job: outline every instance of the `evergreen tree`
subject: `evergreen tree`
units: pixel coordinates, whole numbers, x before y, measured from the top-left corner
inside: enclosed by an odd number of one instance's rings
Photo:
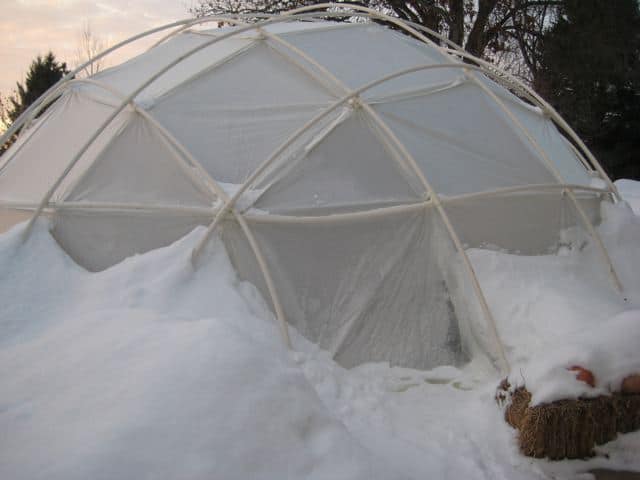
[[[11,123],[9,119],[8,114],[7,100],[0,94],[0,134],[5,131],[9,124]]]
[[[68,73],[66,63],[59,63],[52,52],[49,53],[43,57],[39,56],[32,62],[23,84],[17,81],[17,90],[14,96],[9,98],[10,104],[7,114],[11,122],[15,121],[24,110],[25,110],[46,91]]]
[[[31,64],[25,79],[24,84],[17,82],[17,89],[13,96],[8,97],[5,101],[0,100],[0,132],[7,128],[36,100],[65,75],[68,73],[66,63],[59,63],[51,51],[43,57],[39,55]],[[3,145],[0,145],[0,155],[10,147],[17,137],[17,133]]]
[[[539,55],[539,68],[534,80],[534,86],[559,112],[577,132],[598,158],[609,175],[615,178],[623,177],[640,179],[640,70],[640,8],[637,0],[565,0],[558,17],[542,38]]]

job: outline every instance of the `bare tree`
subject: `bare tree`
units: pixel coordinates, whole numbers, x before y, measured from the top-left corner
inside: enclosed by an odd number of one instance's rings
[[[212,14],[216,15],[227,14],[275,13],[307,5],[317,4],[323,2],[310,0],[198,0],[196,5],[190,8],[190,12],[198,17]]]
[[[82,29],[79,34],[78,43],[75,54],[76,65],[78,66],[86,62],[94,57],[108,47],[107,43],[101,38],[97,36],[93,30],[89,21],[85,21]],[[82,74],[87,77],[94,75],[104,68],[103,60],[101,59],[92,63],[82,70]]]
[[[495,59],[515,74],[530,82],[534,75],[537,67],[535,54],[539,38],[549,23],[549,19],[564,0],[362,0],[353,2],[426,27],[444,36],[475,56]],[[196,16],[229,13],[275,13],[296,7],[324,3],[324,0],[198,0],[197,4],[189,11]]]

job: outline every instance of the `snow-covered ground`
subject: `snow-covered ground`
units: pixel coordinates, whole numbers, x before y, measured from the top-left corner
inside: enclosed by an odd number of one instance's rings
[[[499,378],[472,364],[461,370],[445,366],[426,372],[369,363],[351,370],[342,369],[322,351],[292,332],[297,352],[288,352],[282,345],[274,319],[254,287],[238,279],[220,242],[212,243],[204,264],[194,273],[189,264],[190,251],[204,232],[199,228],[171,246],[131,258],[101,273],[89,273],[76,266],[55,243],[42,221],[24,246],[20,241],[21,225],[0,237],[0,479],[223,479],[446,478],[503,479],[584,478],[579,473],[598,467],[640,470],[640,433],[627,434],[597,450],[602,454],[589,461],[546,462],[520,456],[515,443],[516,433],[503,420],[493,398]],[[525,380],[540,402],[565,395],[589,394],[618,386],[622,374],[640,367],[640,280],[640,219],[622,206],[606,210],[600,230],[625,287],[623,294],[616,293],[591,243],[581,250],[577,232],[567,232],[567,248],[555,256],[523,257],[485,250],[469,251],[494,313],[513,368],[514,381]],[[593,369],[599,391],[577,381],[563,366],[576,363]],[[640,198],[640,183],[627,182],[622,193]]]
[[[619,390],[623,377],[640,372],[640,220],[627,205],[602,203],[603,220],[598,229],[623,288],[620,293],[608,271],[608,264],[601,250],[586,238],[583,229],[564,232],[565,245],[557,255],[535,256],[522,256],[487,250],[473,249],[468,251],[487,296],[512,368],[510,383],[514,386],[525,383],[532,394],[532,403],[542,403],[564,398],[591,397]],[[575,373],[566,369],[576,365],[589,369],[595,375],[596,389],[575,379]]]
[[[633,209],[636,215],[640,215],[640,189],[638,186],[639,182],[631,180],[622,179],[615,182],[616,186],[621,194]]]

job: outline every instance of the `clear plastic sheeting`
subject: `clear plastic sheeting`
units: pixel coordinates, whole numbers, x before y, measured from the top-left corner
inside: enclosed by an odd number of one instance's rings
[[[101,271],[131,256],[169,245],[185,235],[198,225],[206,225],[211,219],[201,216],[178,215],[165,212],[149,212],[107,211],[70,211],[60,210],[55,214],[52,233],[58,242],[78,264],[90,271]],[[185,263],[190,260],[185,258]]]
[[[556,183],[554,176],[538,157],[532,152],[503,115],[496,111],[489,98],[477,87],[470,83],[465,83],[453,88],[418,97],[376,105],[375,109],[413,156],[437,192],[446,195],[454,195],[492,190],[499,188],[518,185]]]
[[[464,350],[469,358],[473,358],[479,365],[486,365],[487,372],[493,369],[499,369],[504,360],[501,353],[502,345],[501,340],[493,329],[494,321],[493,316],[488,316],[483,308],[481,297],[474,286],[474,273],[469,270],[470,263],[466,263],[466,251],[462,252],[457,248],[445,228],[441,219],[434,220],[434,224],[439,226],[433,230],[434,241],[438,246],[438,252],[434,261],[442,273],[451,303],[449,307],[456,317],[459,327],[460,336],[464,341]]]
[[[480,75],[474,74],[476,80],[490,89],[509,112],[514,115],[521,126],[513,125],[513,129],[521,135],[531,146],[533,141],[525,138],[527,134],[546,155],[546,159],[556,171],[564,183],[589,186],[593,177],[590,173],[591,166],[581,160],[577,151],[566,137],[559,133],[559,129],[551,119],[551,115],[539,106],[532,105],[515,96],[508,90],[491,79]],[[541,155],[539,151],[535,150],[537,155]],[[506,115],[503,109],[501,114]]]
[[[406,166],[398,162],[399,154],[393,151],[377,138],[364,113],[359,110],[347,110],[307,142],[297,153],[298,159],[289,159],[280,179],[273,182],[255,205],[259,209],[277,213],[285,213],[292,209],[309,211],[316,206],[324,213],[330,213],[336,208],[356,206],[367,209],[373,204],[388,204],[419,201],[426,193],[412,190],[411,179],[416,177]]]
[[[269,293],[266,281],[257,261],[255,254],[250,245],[245,234],[240,226],[235,219],[230,218],[222,223],[220,230],[220,236],[240,279],[251,283],[259,290],[272,312],[274,312],[275,308],[272,297]],[[278,284],[277,288],[280,292],[281,288]]]
[[[593,178],[582,165],[576,152],[569,141],[563,136],[558,134],[557,128],[548,117],[521,102],[510,100],[507,105],[510,110],[527,130],[551,163],[564,183],[571,184],[590,186]]]
[[[39,118],[33,120],[30,126],[24,127],[12,145],[12,148],[8,149],[0,158],[0,176],[7,165],[8,166],[12,159],[23,148],[24,144],[28,143],[34,134],[38,131],[40,126],[47,123],[46,120],[55,114],[56,110],[61,107],[62,102],[55,103],[48,108]]]
[[[98,72],[92,79],[106,84],[125,95],[130,94],[145,83],[150,76],[158,72],[188,52],[213,40],[213,38],[185,32],[174,37],[169,41],[156,46],[145,53],[117,66]],[[152,104],[154,100],[176,85],[183,82],[214,64],[221,62],[238,51],[251,45],[252,41],[247,39],[232,38],[204,48],[180,62],[179,66],[170,69],[141,92],[138,97],[138,101],[145,104]],[[110,98],[108,94],[94,87],[83,86],[97,96]]]
[[[336,29],[330,35],[330,41],[326,41],[328,35],[311,30],[303,30],[282,35],[283,38],[313,58],[347,86],[354,89],[381,78],[388,74],[418,65],[447,63],[449,59],[430,46],[423,44],[418,48],[415,44],[404,39],[402,34],[371,24],[355,24],[349,28]],[[437,69],[409,76],[395,78],[366,92],[363,97],[370,98],[436,85],[448,84],[459,75],[458,69]]]
[[[214,202],[208,187],[197,176],[195,169],[187,163],[154,126],[140,115],[134,115],[124,129],[109,144],[65,198],[70,201],[103,202],[121,203],[126,202],[155,205],[160,204],[198,206],[207,206]]]
[[[266,44],[260,42],[254,46],[192,80],[181,88],[168,93],[150,112],[183,143],[217,181],[232,183],[242,183],[251,172],[294,132],[335,99],[309,76]]]
[[[303,225],[250,222],[250,226],[261,246],[278,289],[288,321],[308,338],[331,352],[342,365],[351,367],[367,361],[388,361],[392,364],[422,368],[445,364],[460,364],[466,358],[458,326],[441,269],[437,266],[438,244],[435,230],[440,227],[432,221],[431,209],[422,211],[354,221]]]
[[[246,106],[256,107],[290,105],[306,105],[313,107],[330,103],[331,95],[310,76],[264,41],[257,41],[249,48],[243,50],[236,55],[230,56],[224,62],[212,65],[184,83],[177,85],[181,88],[169,90],[158,102],[168,106],[178,103],[183,109],[189,106],[189,98],[221,107],[226,105],[230,108]]]
[[[60,85],[60,96],[5,153],[0,164],[0,230],[28,217],[27,237],[39,215],[52,216],[54,237],[75,261],[92,272],[107,269],[131,256],[168,245],[200,225],[207,226],[185,262],[184,273],[197,272],[212,240],[220,235],[241,278],[255,284],[273,310],[285,345],[291,345],[287,322],[347,367],[374,360],[418,369],[482,358],[506,372],[510,367],[491,310],[465,248],[498,249],[521,255],[541,255],[568,247],[562,232],[579,230],[597,256],[598,265],[618,292],[624,289],[597,231],[600,202],[615,199],[614,188],[603,172],[595,183],[599,166],[588,151],[579,153],[548,117],[540,106],[529,106],[509,89],[495,69],[483,76],[484,62],[463,63],[398,20],[386,16],[393,29],[374,20],[353,21],[341,15],[342,7],[272,16],[248,25],[202,30],[190,23],[210,24],[213,18],[193,19],[183,24],[188,30],[167,35],[165,41],[135,58],[85,80]],[[529,99],[522,84],[514,90]],[[334,15],[346,22],[325,21]]]
[[[68,164],[90,138],[103,121],[113,112],[113,108],[93,101],[76,92],[69,92],[57,101],[51,108],[51,113],[47,112],[46,125],[41,122],[31,128],[36,129],[27,143],[16,146],[15,154],[8,152],[12,156],[6,166],[0,172],[0,200],[18,202],[39,202],[49,188],[62,173]],[[122,125],[130,113],[126,110],[110,124],[109,128],[102,133],[85,153],[80,161],[63,183],[54,197],[55,200],[70,182],[79,176]]]
[[[566,193],[556,190],[520,192],[476,198],[447,203],[445,209],[462,242],[468,247],[496,249],[524,255],[537,255],[555,252],[561,244],[560,232],[575,225],[584,226],[573,202]],[[599,220],[598,210],[601,199],[595,194],[579,194],[581,206],[589,216],[590,220],[597,224]]]
[[[168,108],[156,113],[158,119],[198,160],[212,177],[221,182],[230,183],[242,183],[262,161],[296,130],[313,116],[316,110],[301,106],[234,109],[220,109],[214,104],[194,102],[188,112]]]

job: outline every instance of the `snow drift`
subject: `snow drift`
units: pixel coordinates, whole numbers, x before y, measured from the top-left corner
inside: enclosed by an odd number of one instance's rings
[[[26,246],[20,243],[21,226],[0,237],[0,269],[3,273],[0,349],[0,478],[22,479],[177,478],[371,478],[385,471],[327,410],[301,372],[289,358],[267,309],[253,286],[238,280],[219,242],[212,248],[206,264],[194,273],[188,260],[190,248],[202,233],[200,228],[170,247],[129,259],[103,273],[91,274],[80,268],[60,250],[42,222]]]
[[[330,355],[292,331],[297,352],[287,352],[279,337],[276,322],[256,288],[238,278],[219,239],[212,243],[201,267],[194,271],[188,262],[191,249],[203,233],[201,227],[170,246],[132,257],[103,272],[89,273],[76,265],[49,234],[47,221],[40,221],[26,245],[19,240],[23,224],[0,236],[0,269],[3,273],[0,291],[0,458],[0,477],[13,479],[160,478],[439,478],[544,479],[548,473],[569,476],[595,466],[639,469],[640,434],[628,434],[599,450],[604,454],[588,462],[566,462],[556,465],[525,460],[518,454],[513,433],[503,421],[492,397],[499,378],[481,363],[419,371],[372,362],[347,371],[334,362]],[[517,380],[526,381],[540,403],[564,396],[591,395],[614,389],[624,373],[638,368],[639,224],[623,204],[605,208],[600,230],[625,285],[626,301],[611,288],[606,273],[592,265],[592,246],[575,230],[564,232],[565,246],[554,255],[520,256],[487,249],[468,250],[494,312]],[[592,369],[599,381],[595,390],[576,380],[564,365],[579,361]]]

